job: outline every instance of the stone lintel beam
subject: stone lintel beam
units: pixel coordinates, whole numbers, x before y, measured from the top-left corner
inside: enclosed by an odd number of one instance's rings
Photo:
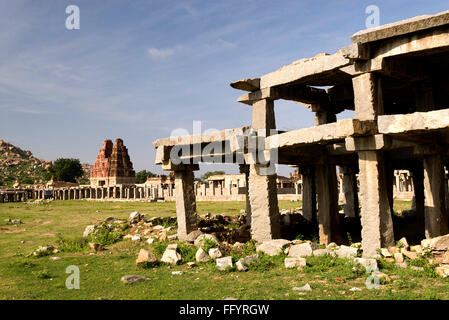
[[[368,151],[390,149],[392,144],[392,140],[389,136],[381,134],[371,135],[373,136],[361,137],[349,137],[345,139],[345,146],[347,151]]]
[[[266,138],[266,149],[289,147],[325,142],[344,139],[351,136],[357,136],[375,134],[377,130],[377,127],[375,121],[361,121],[357,119],[343,119],[336,122],[302,129],[289,131],[281,134],[274,135],[270,137]]]
[[[370,45],[357,42],[352,44],[341,49],[340,51],[343,56],[344,57],[351,60],[368,60],[370,56],[369,47],[369,46]]]
[[[240,90],[247,91],[251,92],[260,89],[260,78],[255,78],[251,79],[245,78],[247,79],[243,79],[236,81],[232,82],[230,85],[232,88]]]
[[[176,136],[159,139],[153,142],[153,145],[156,149],[160,146],[191,145],[196,144],[204,144],[214,142],[224,141],[229,140],[233,137],[237,135],[242,135],[250,128],[248,126],[236,128],[228,129],[208,133],[194,134],[195,135]]]
[[[162,170],[167,171],[194,171],[199,170],[199,165],[197,164],[185,164],[181,163],[179,164],[175,164],[170,160],[166,160],[168,161],[164,161],[162,165]]]
[[[415,145],[413,149],[413,154],[420,157],[424,157],[427,156],[440,154],[441,155],[447,155],[448,153],[448,149],[447,147],[443,147],[435,144],[430,144],[432,145]]]
[[[238,98],[238,102],[240,102],[251,106],[256,102],[263,99],[267,99],[276,100],[280,98],[279,96],[279,92],[277,88],[269,87],[270,88],[265,88],[252,92],[243,95]]]
[[[420,52],[431,52],[431,50],[446,50],[449,46],[449,25],[436,29],[431,29],[417,33],[406,35],[396,38],[386,40],[376,45],[376,48],[372,49],[373,58],[377,59],[381,58],[413,54]]]
[[[162,164],[163,162],[164,161],[169,159],[170,157],[170,152],[171,148],[167,146],[162,146],[164,145],[157,147],[156,152],[155,164]]]
[[[449,128],[449,108],[440,110],[425,112],[417,112],[409,114],[383,115],[378,117],[378,121],[379,133],[390,134],[406,134],[414,132],[427,132]]]
[[[351,60],[343,56],[342,52],[338,52],[332,55],[326,54],[320,54],[312,58],[307,58],[296,61],[289,65],[282,67],[276,71],[262,76],[260,80],[260,87],[265,88],[272,87],[303,80],[304,83],[314,78],[334,71],[344,66],[351,64]]]
[[[423,15],[400,21],[384,25],[374,28],[367,29],[359,31],[351,36],[352,43],[366,43],[385,39],[399,36],[427,29],[449,24],[449,11],[445,11],[434,15]]]

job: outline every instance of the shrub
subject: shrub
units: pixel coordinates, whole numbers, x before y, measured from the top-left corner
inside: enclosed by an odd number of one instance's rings
[[[212,248],[217,248],[218,246],[218,244],[213,240],[208,238],[205,238],[201,241],[202,245],[202,249],[206,252],[210,252],[208,251]]]
[[[70,238],[63,238],[59,233],[58,238],[58,242],[57,240],[59,250],[63,252],[81,252],[85,251],[89,249],[88,240],[88,239],[82,237]]]
[[[104,246],[112,244],[117,242],[122,239],[123,233],[123,231],[118,228],[117,229],[115,225],[109,225],[105,223],[104,223],[99,227],[101,228],[96,229],[94,233],[90,234],[87,238],[89,242],[93,242],[98,243]]]
[[[189,245],[182,242],[178,242],[178,251],[180,254],[183,260],[183,262],[195,261],[195,256],[197,249],[194,245]]]
[[[154,241],[152,245],[153,245],[153,252],[158,258],[162,257],[162,256],[166,249],[168,245],[168,243],[163,241]]]
[[[43,270],[38,271],[34,271],[33,274],[36,278],[41,279],[47,279],[51,278],[51,276],[49,272],[45,267]]]

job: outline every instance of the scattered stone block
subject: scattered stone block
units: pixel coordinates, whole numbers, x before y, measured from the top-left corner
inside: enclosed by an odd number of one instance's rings
[[[435,268],[435,272],[440,276],[444,278],[448,277],[449,275],[449,265],[443,265]]]
[[[212,241],[213,241],[218,244],[219,242],[215,235],[209,234],[201,234],[201,235],[197,237],[194,241],[194,245],[197,246],[197,247],[202,245],[203,244],[203,240],[208,239]]]
[[[215,260],[218,258],[222,257],[222,255],[221,251],[217,248],[211,248],[208,253],[211,258]]]
[[[409,245],[407,240],[404,236],[403,238],[401,238],[398,242],[399,247],[407,250],[409,247]]]
[[[299,257],[312,256],[313,254],[313,250],[311,245],[309,244],[311,243],[301,243],[303,244],[299,244],[291,246],[289,251],[288,255],[292,257]]]
[[[196,266],[196,263],[194,262],[187,262],[187,264],[188,268],[192,268]]]
[[[259,255],[257,254],[252,254],[254,255],[247,256],[243,258],[239,259],[240,264],[246,267],[250,266],[250,265],[259,259]]]
[[[338,258],[352,258],[357,257],[358,249],[349,246],[341,245],[340,248],[335,251],[336,254]]]
[[[148,280],[149,279],[143,276],[135,275],[128,275],[126,276],[121,277],[121,281],[125,283],[131,284],[132,283],[140,282]]]
[[[392,255],[389,250],[385,248],[381,248],[380,251],[381,251],[381,255],[386,258],[392,257]]]
[[[95,229],[95,225],[90,225],[86,226],[86,227],[83,233],[83,237],[86,237],[90,235]]]
[[[157,264],[158,260],[157,259],[152,253],[147,250],[143,249],[141,249],[136,260],[136,265],[139,267],[153,266],[153,265]]]
[[[404,269],[408,267],[406,266],[408,266],[406,262],[396,262],[396,266],[401,267],[399,268],[404,268]]]
[[[195,260],[198,262],[205,262],[209,261],[210,257],[207,252],[206,252],[200,247],[197,251],[195,255]]]
[[[395,260],[397,263],[401,263],[404,262],[404,258],[402,254],[403,253],[396,252],[398,253],[394,253],[394,255],[393,255]]]
[[[134,235],[131,237],[131,241],[141,241],[141,236],[139,235]]]
[[[216,260],[216,264],[219,270],[221,271],[225,271],[228,267],[232,268],[233,267],[232,258],[231,256],[226,256],[228,257],[219,258]]]
[[[424,268],[422,267],[415,266],[411,266],[411,269],[415,271],[424,271]]]
[[[427,248],[431,250],[442,251],[447,251],[449,248],[449,234],[445,235],[429,239],[422,240],[421,244],[423,248]]]
[[[195,230],[189,233],[186,238],[185,241],[190,242],[194,243],[193,242],[200,236],[204,234],[198,229],[196,230]]]
[[[241,260],[239,260],[239,262],[238,260],[236,264],[235,264],[237,271],[243,272],[248,270],[248,267],[243,264]]]
[[[95,243],[89,242],[89,247],[96,252],[101,251],[104,249],[102,245],[98,243]]]
[[[146,241],[147,244],[152,244],[154,242],[154,238],[148,238]]]
[[[376,259],[364,258],[354,258],[354,263],[362,266],[366,268],[364,269],[367,269],[371,267],[377,268],[378,264]]]
[[[172,271],[172,275],[182,275],[183,272],[181,271]]]
[[[178,264],[182,259],[181,255],[176,251],[177,245],[178,244],[173,244],[175,245],[169,245],[165,251],[161,259],[161,262],[168,263],[174,265]]]
[[[52,261],[57,261],[62,259],[59,257],[50,257],[51,262]]]
[[[258,252],[262,252],[268,255],[273,256],[279,255],[281,253],[285,246],[290,245],[291,241],[283,239],[274,239],[276,240],[272,240],[266,241],[259,245],[256,249]]]
[[[312,291],[312,288],[311,287],[308,283],[303,286],[301,287],[293,287],[292,290],[295,291]]]
[[[291,257],[289,258],[285,258],[284,261],[285,268],[291,269],[292,268],[296,268],[306,266],[306,260],[305,258],[297,257]]]
[[[315,249],[317,250],[313,250],[313,256],[324,256],[330,254],[330,251],[327,249]]]
[[[416,246],[411,246],[410,249],[410,251],[415,252],[418,254],[422,254],[423,252],[423,247],[420,245],[414,245]]]
[[[405,250],[401,250],[402,255],[403,255],[411,260],[416,260],[418,258],[418,254],[415,252]]]

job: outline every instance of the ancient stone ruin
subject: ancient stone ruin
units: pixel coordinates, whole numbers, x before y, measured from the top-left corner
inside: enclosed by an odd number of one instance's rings
[[[127,148],[124,145],[122,139],[116,139],[114,146],[111,140],[105,140],[100,150],[93,168],[92,168],[90,180],[92,187],[103,186],[112,186],[120,184],[135,184],[135,172],[129,157]]]
[[[200,162],[224,162],[238,164],[247,181],[247,217],[250,221],[252,238],[259,242],[280,238],[280,218],[276,193],[276,172],[272,170],[274,163],[298,166],[303,178],[303,216],[316,217],[319,227],[319,237],[322,244],[342,241],[342,216],[338,211],[337,166],[342,174],[347,207],[354,217],[360,217],[363,255],[369,257],[377,255],[377,250],[394,245],[395,238],[392,215],[394,169],[411,171],[414,196],[414,209],[424,235],[429,238],[448,233],[448,190],[445,169],[448,165],[449,102],[449,81],[447,77],[449,41],[449,11],[435,15],[418,17],[358,32],[352,36],[352,44],[333,54],[320,54],[311,58],[298,60],[273,72],[254,79],[245,79],[230,83],[233,88],[247,92],[237,100],[252,107],[252,126],[204,134],[160,139],[152,143],[157,150],[156,161],[163,169],[174,171],[176,205],[178,224],[178,238],[185,239],[197,228],[193,170],[198,170]],[[274,102],[280,99],[291,100],[307,106],[315,115],[315,126],[286,132],[276,131]],[[345,110],[355,110],[355,118],[338,120],[336,115]],[[357,198],[357,183],[359,187],[360,213]],[[256,151],[264,151],[255,153],[254,140],[258,142]]]

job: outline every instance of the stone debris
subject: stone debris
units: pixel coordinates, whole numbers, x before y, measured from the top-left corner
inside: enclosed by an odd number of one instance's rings
[[[90,225],[86,226],[86,227],[83,233],[83,237],[88,237],[92,232],[93,234],[94,228],[95,230],[95,225]]]
[[[195,255],[195,260],[198,262],[205,262],[209,261],[211,257],[210,257],[208,253],[206,252],[200,247],[197,251]]]
[[[261,245],[257,246],[256,250],[264,253],[271,256],[275,256],[280,254],[285,246],[290,245],[291,241],[283,239],[278,239],[274,240],[264,241]]]
[[[303,286],[301,287],[293,287],[292,290],[295,291],[301,291],[303,292],[312,291],[312,288],[311,287],[308,283]]]
[[[435,268],[435,272],[442,277],[445,278],[449,276],[449,265],[442,265],[440,266]]]
[[[211,248],[210,250],[209,248],[208,254],[212,259],[216,260],[218,258],[222,257],[223,255],[221,251],[220,252],[219,248]]]
[[[126,276],[121,277],[121,281],[129,284],[139,282],[146,281],[149,279],[143,276],[135,275],[128,275]]]
[[[401,251],[402,255],[406,257],[411,260],[415,260],[418,259],[418,254],[415,252],[409,251],[402,249]]]
[[[349,289],[349,291],[354,292],[358,291],[362,291],[363,290],[357,287],[353,287]]]
[[[249,266],[260,258],[258,254],[252,254],[254,255],[247,256],[238,260],[237,264],[236,262],[236,267],[238,271],[247,271]]]
[[[172,244],[168,246],[167,247],[161,259],[161,263],[162,262],[174,265],[178,264],[182,259],[181,255],[175,250],[177,250],[177,246],[176,244]]]
[[[358,251],[358,249],[353,247],[342,245],[337,249],[335,251],[337,257],[342,258],[352,258],[357,257]]]
[[[201,234],[201,235],[197,237],[194,241],[194,245],[197,246],[201,246],[204,244],[204,240],[207,239],[214,242],[218,244],[219,242],[219,241],[215,235],[209,234]]]
[[[149,251],[144,249],[141,249],[136,260],[136,265],[139,267],[144,267],[153,266],[157,264],[158,262],[157,258]]]
[[[50,257],[49,260],[54,261],[62,260],[61,259],[61,257]]]
[[[362,266],[366,268],[364,269],[373,268],[377,268],[378,264],[376,259],[362,258],[354,258],[354,263]]]
[[[233,266],[232,257],[230,256],[226,256],[228,257],[218,258],[216,261],[216,263],[218,270],[223,271],[224,271],[228,268],[232,268]]]
[[[409,245],[407,239],[405,237],[401,238],[398,242],[398,246],[401,248],[406,250],[409,249]]]
[[[313,256],[324,256],[330,254],[330,251],[327,249],[315,249],[317,250],[313,250]]]
[[[306,266],[306,260],[305,258],[297,257],[291,257],[289,258],[285,258],[284,261],[285,268],[289,268],[287,269],[302,267]]]
[[[394,256],[393,254],[395,260],[397,263],[401,263],[404,262],[404,258],[402,253],[396,252],[398,253],[394,253]]]
[[[181,275],[184,273],[181,271],[172,271],[171,274],[174,275]]]
[[[195,262],[187,262],[187,264],[188,268],[192,268],[197,266]]]
[[[304,257],[311,256],[313,255],[313,251],[312,247],[310,243],[304,243],[300,244],[294,245],[290,247],[288,255],[292,257]]]
[[[424,271],[424,268],[422,267],[415,266],[411,266],[410,268],[415,271]]]
[[[388,258],[388,257],[392,257],[392,255],[389,250],[385,248],[381,248],[380,251],[382,256]]]
[[[93,251],[97,252],[99,251],[103,251],[104,249],[102,245],[98,243],[95,243],[89,242],[89,246]]]

